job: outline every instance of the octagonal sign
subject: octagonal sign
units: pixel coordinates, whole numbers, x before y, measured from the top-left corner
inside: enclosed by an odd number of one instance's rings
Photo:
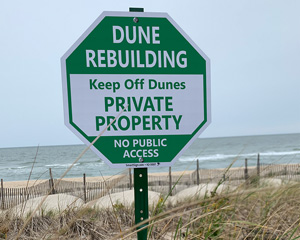
[[[102,159],[112,167],[124,167],[131,168],[146,167],[171,166],[174,162],[210,123],[210,66],[208,58],[172,19],[167,13],[119,12],[103,12],[96,20],[65,54],[61,59],[62,71],[65,125],[86,144],[90,144],[98,135],[103,134],[90,148]]]

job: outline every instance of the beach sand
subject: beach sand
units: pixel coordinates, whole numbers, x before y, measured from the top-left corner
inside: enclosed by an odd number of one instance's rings
[[[50,181],[47,179],[43,179],[41,180],[37,180],[21,181],[15,181],[7,182],[3,182],[3,187],[6,188],[22,188],[29,187],[43,183]]]
[[[49,179],[39,179],[41,180],[17,181],[3,182],[3,187],[6,188],[23,188],[28,186],[29,187],[40,184],[40,183],[44,183],[49,181]],[[88,177],[86,177],[86,182],[102,182],[104,181],[122,178],[127,175],[129,174],[127,173],[123,175],[104,176]],[[190,176],[194,171],[182,171],[178,172],[172,172],[172,177],[178,177],[182,175],[186,176]],[[158,173],[148,173],[148,176],[159,177],[168,177],[170,173],[164,172],[160,172]],[[77,178],[63,178],[64,181],[80,182],[84,181],[83,180],[82,176]],[[133,178],[133,174],[132,172],[132,176]]]

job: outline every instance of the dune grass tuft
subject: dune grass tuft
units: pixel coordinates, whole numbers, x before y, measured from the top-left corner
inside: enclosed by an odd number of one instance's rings
[[[232,193],[217,193],[217,191],[197,198],[186,199],[174,206],[165,203],[167,196],[159,199],[157,206],[150,210],[148,233],[148,239],[265,239],[297,239],[300,235],[299,225],[300,221],[299,215],[300,197],[300,184],[287,184],[280,187],[263,187],[256,183],[241,186]],[[19,239],[136,239],[134,220],[134,208],[126,207],[121,204],[115,204],[114,209],[99,209],[92,207],[83,207],[79,209],[71,208],[64,212],[56,214],[51,211],[40,216],[34,216],[23,231]],[[0,239],[14,239],[26,220],[26,215],[22,218],[13,216],[9,211],[0,213]]]

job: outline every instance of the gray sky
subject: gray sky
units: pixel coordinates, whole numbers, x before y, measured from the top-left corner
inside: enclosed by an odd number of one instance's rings
[[[225,0],[195,0],[179,1],[175,0],[129,1],[120,0],[108,1],[88,1],[67,0],[61,1],[13,0],[1,2],[0,13],[0,110],[0,147],[75,144],[82,142],[64,126],[60,58],[103,11],[128,11],[128,7],[143,7],[148,12],[167,12],[207,55],[211,59],[212,123],[200,137],[207,137],[291,133],[300,133],[300,13],[300,0]]]

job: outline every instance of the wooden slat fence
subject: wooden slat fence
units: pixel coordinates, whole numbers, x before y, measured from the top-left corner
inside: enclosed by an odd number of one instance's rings
[[[168,193],[170,190],[170,185],[175,186],[172,191],[172,195],[190,186],[200,183],[209,183],[223,181],[238,185],[245,182],[245,168],[242,167],[238,168],[233,168],[225,172],[225,169],[199,169],[183,175],[181,176],[177,173],[172,173],[171,179],[168,174],[162,175],[149,174],[148,178],[149,190],[160,192],[164,194]],[[129,177],[132,174],[128,173],[120,176],[120,177],[104,181],[92,182],[88,182],[87,180],[84,186],[84,181],[80,182],[61,180],[59,184],[57,179],[53,179],[55,194],[62,193],[72,195],[81,198],[87,202],[112,193],[120,192],[131,189],[133,184]],[[43,196],[49,193],[52,185],[51,186],[50,180],[27,188],[4,188],[2,181],[0,192],[0,209],[7,209],[19,204],[29,199]],[[258,166],[254,167],[248,167],[247,172],[250,179],[255,177],[266,178],[278,176],[276,177],[287,180],[300,181],[300,164],[294,164],[268,165],[260,164],[257,170]]]
[[[86,198],[85,198],[87,202],[98,198],[108,194],[123,191],[129,189],[129,184],[125,185],[122,180],[126,175],[113,179],[104,181],[94,182],[87,182],[85,186],[86,190],[84,192],[84,186],[83,182],[69,181],[61,180],[58,185],[58,179],[53,179],[54,185],[54,193],[56,194],[60,193],[67,194],[78,197],[84,199],[84,193],[86,193]],[[0,209],[8,209],[24,202],[27,200],[38,197],[47,195],[52,193],[51,189],[52,185],[49,181],[26,188],[1,188],[0,195]]]

